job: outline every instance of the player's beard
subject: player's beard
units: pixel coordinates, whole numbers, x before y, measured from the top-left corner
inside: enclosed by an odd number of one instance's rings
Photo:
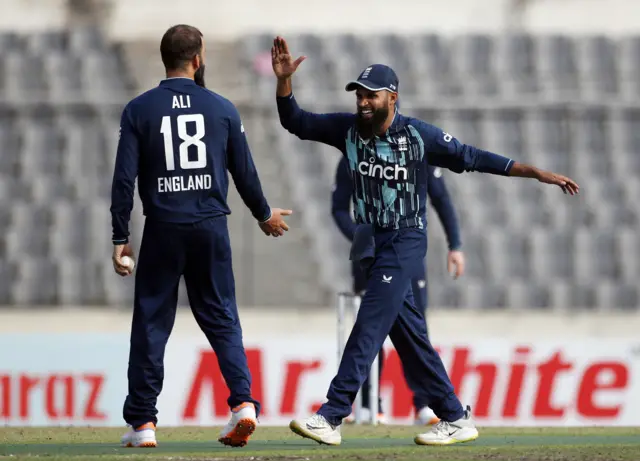
[[[359,135],[365,139],[373,137],[373,134],[384,124],[388,117],[389,113],[389,109],[386,105],[382,107],[374,110],[371,119],[365,119],[358,113],[357,115],[356,124]]]
[[[203,64],[195,71],[194,76],[194,80],[196,84],[202,87],[206,87],[205,82],[204,76],[205,72],[205,65]]]

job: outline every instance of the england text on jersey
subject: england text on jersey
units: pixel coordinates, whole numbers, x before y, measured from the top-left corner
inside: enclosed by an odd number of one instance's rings
[[[168,177],[158,177],[158,193],[175,192],[211,189],[212,179],[210,174],[203,174],[201,175],[178,176]]]

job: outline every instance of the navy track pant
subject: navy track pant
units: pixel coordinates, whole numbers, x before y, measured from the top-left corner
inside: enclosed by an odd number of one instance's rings
[[[259,412],[260,404],[251,398],[251,377],[243,344],[241,326],[237,310],[231,252],[226,216],[206,219],[192,224],[180,224],[146,221],[135,276],[135,289],[128,372],[129,386],[123,409],[124,420],[135,427],[150,422],[157,423],[156,403],[163,386],[165,347],[175,321],[180,277],[184,276],[192,313],[217,356],[220,369],[230,391],[228,405],[232,408],[244,402],[253,402]]]
[[[362,295],[365,290],[375,252],[372,229],[371,225],[359,225],[354,236],[354,240],[351,252],[353,284],[353,292]],[[425,264],[423,273],[417,277],[411,279],[412,293],[417,307],[422,309],[426,320],[426,311],[428,307],[428,298],[427,269]],[[370,408],[370,400],[371,384],[368,376],[362,387],[362,404],[364,408]],[[419,395],[413,394],[413,402],[416,413],[429,404]],[[379,355],[378,366],[379,383],[381,382],[385,359],[384,348],[381,348]],[[381,396],[379,394],[378,401],[378,412],[384,413]]]
[[[418,278],[411,279],[411,290],[416,306],[421,309],[425,318],[425,326],[426,324],[426,312],[428,305],[426,278]],[[370,397],[371,385],[368,375],[362,387],[362,407],[370,409]],[[413,402],[416,413],[429,404],[418,394],[413,394]],[[381,382],[385,358],[384,348],[380,348],[378,363],[378,369],[379,382]],[[378,409],[379,413],[384,413],[381,396],[379,394],[378,401]],[[428,332],[428,325],[427,328],[427,337],[429,337]]]
[[[354,327],[346,344],[337,374],[332,381],[327,396],[328,401],[317,411],[333,425],[339,425],[350,413],[355,396],[367,377],[374,358],[381,348],[388,335],[400,357],[407,382],[414,395],[431,408],[438,417],[445,421],[455,421],[464,415],[463,408],[455,393],[440,357],[428,340],[425,319],[421,308],[416,307],[411,288],[411,279],[419,277],[424,268],[423,262],[426,254],[427,239],[425,230],[409,228],[393,231],[376,231],[375,236],[375,258],[371,267],[365,292]]]

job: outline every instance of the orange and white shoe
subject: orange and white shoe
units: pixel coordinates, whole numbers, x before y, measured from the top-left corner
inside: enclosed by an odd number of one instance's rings
[[[428,407],[424,407],[419,410],[416,416],[414,424],[423,426],[426,425],[433,425],[437,424],[440,420],[435,414],[432,409]]]
[[[253,433],[257,425],[257,420],[255,408],[253,403],[246,402],[232,409],[231,417],[228,423],[221,432],[218,441],[225,445],[235,447],[242,447],[246,445],[250,437]]]
[[[154,423],[150,422],[135,428],[131,427],[131,429],[121,437],[121,443],[123,447],[153,448],[157,447],[156,432],[156,427]]]

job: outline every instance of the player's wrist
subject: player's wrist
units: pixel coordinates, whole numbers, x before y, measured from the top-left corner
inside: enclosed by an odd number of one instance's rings
[[[537,180],[540,180],[543,176],[543,170],[540,169],[534,166],[532,166],[532,177]]]
[[[462,243],[458,241],[454,241],[449,243],[449,250],[450,252],[455,251],[461,251],[462,247]]]
[[[518,162],[514,162],[510,167],[508,174],[511,176],[527,178],[536,179],[540,179],[541,175],[541,170],[531,165]]]
[[[277,80],[276,94],[277,98],[286,99],[291,97],[293,93],[292,88],[291,77],[289,76],[285,78],[278,77]]]
[[[272,211],[270,207],[265,219],[259,220],[259,223],[262,224],[268,222],[272,217]]]

